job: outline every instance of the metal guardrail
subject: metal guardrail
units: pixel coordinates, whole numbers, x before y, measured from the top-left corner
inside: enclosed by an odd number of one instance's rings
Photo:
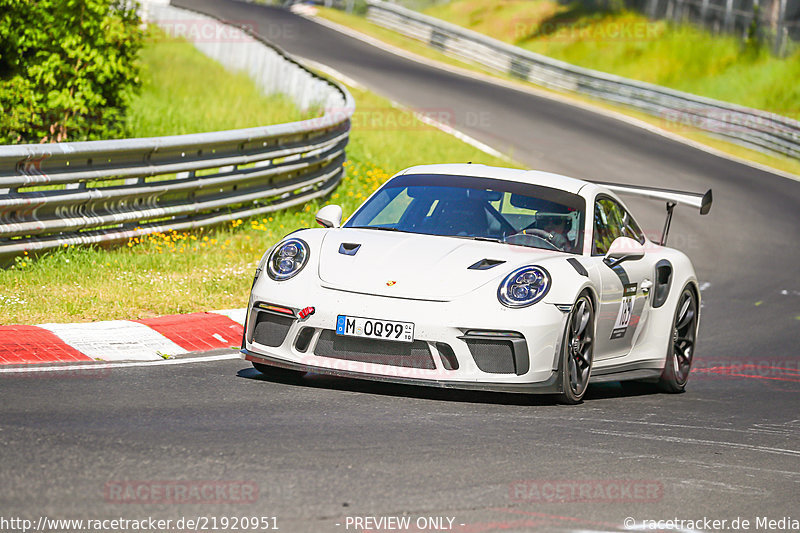
[[[494,70],[553,89],[579,93],[610,102],[622,104],[661,118],[668,125],[697,128],[729,141],[766,153],[776,153],[800,159],[800,122],[791,118],[707,98],[572,65],[513,46],[461,27],[382,0],[367,0],[367,18],[377,24],[428,44],[450,56],[481,64]]]
[[[354,100],[345,88],[310,71],[267,42],[204,15],[168,6],[150,6],[149,15],[154,22],[181,21],[193,24],[219,25],[218,33],[194,32],[206,35],[223,35],[227,38],[194,42],[204,53],[230,67],[246,70],[266,92],[282,92],[292,97],[300,109],[317,108],[326,110],[324,116],[298,122],[236,130],[164,137],[50,144],[0,146],[0,257],[70,245],[120,241],[154,232],[181,231],[282,209],[326,195],[338,185],[342,177]],[[241,38],[230,38],[235,31]]]

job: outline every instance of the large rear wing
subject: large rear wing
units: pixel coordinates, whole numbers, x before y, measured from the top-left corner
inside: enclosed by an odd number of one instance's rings
[[[673,209],[677,205],[685,205],[698,208],[701,215],[705,215],[709,213],[712,205],[713,198],[711,189],[704,193],[696,193],[659,188],[601,182],[593,182],[605,187],[614,192],[619,194],[636,196],[654,200],[666,201],[667,216],[660,244],[665,246],[671,222]]]

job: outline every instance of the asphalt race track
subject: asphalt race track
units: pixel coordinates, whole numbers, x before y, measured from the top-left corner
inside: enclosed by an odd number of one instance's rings
[[[800,518],[800,280],[800,183],[717,157],[591,112],[437,69],[385,52],[282,10],[227,0],[181,0],[180,4],[229,19],[253,22],[261,33],[291,53],[325,64],[409,107],[452,112],[458,128],[534,167],[591,179],[714,192],[714,206],[709,217],[678,207],[669,242],[691,256],[704,289],[701,329],[693,373],[686,394],[626,393],[615,384],[591,387],[582,406],[558,406],[550,398],[436,390],[308,376],[298,383],[266,379],[241,360],[77,373],[0,374],[0,507],[3,515],[62,518],[276,516],[280,530],[292,532],[389,531],[390,527],[348,527],[347,517],[394,516],[453,518],[452,531],[618,531],[645,528],[641,520],[678,519],[748,520],[754,532],[757,518]],[[109,486],[131,480],[162,483],[207,481],[257,485],[257,496],[245,502],[173,503],[163,500],[126,502],[109,494]],[[661,229],[663,205],[647,202],[630,204],[650,234]],[[572,487],[588,483],[594,492],[586,497],[562,492],[562,501],[548,500],[547,486]],[[696,524],[668,530],[721,530]],[[645,487],[613,494],[610,488]]]

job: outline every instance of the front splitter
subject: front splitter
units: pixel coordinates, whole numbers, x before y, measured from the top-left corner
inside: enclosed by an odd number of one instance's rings
[[[531,383],[500,383],[451,381],[422,379],[371,374],[333,368],[322,367],[293,362],[265,356],[242,348],[241,352],[247,361],[258,363],[285,369],[346,378],[408,385],[463,390],[472,390],[524,394],[550,394],[560,392],[558,372],[554,370],[546,381]]]

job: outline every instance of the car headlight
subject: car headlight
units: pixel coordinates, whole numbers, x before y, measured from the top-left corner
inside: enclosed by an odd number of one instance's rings
[[[498,288],[498,300],[507,307],[517,308],[529,306],[541,300],[549,291],[551,284],[550,274],[544,268],[536,266],[525,266],[514,271],[505,278]]]
[[[286,240],[275,247],[267,261],[266,268],[271,279],[278,281],[283,281],[291,278],[301,271],[307,262],[309,257],[309,249],[307,244],[302,239],[292,238]]]

